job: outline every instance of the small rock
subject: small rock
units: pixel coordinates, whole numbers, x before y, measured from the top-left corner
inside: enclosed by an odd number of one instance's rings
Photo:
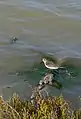
[[[10,40],[11,43],[16,43],[16,42],[18,39],[17,38],[13,36]]]

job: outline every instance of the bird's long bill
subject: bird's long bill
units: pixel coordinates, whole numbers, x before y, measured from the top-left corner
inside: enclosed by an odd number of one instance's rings
[[[62,84],[55,80],[52,82],[52,86],[58,88],[56,89],[61,89],[62,88]]]

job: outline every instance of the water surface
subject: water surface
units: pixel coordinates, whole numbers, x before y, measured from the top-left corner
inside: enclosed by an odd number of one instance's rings
[[[81,81],[81,77],[80,73],[81,69],[81,1],[79,0],[44,0],[39,1],[35,0],[27,1],[29,0],[3,0],[5,1],[0,1],[0,91],[3,96],[4,94],[5,100],[15,92],[21,95],[21,97],[29,97],[31,94],[31,90],[28,86],[27,82],[23,81],[26,79],[31,83],[29,84],[35,84],[39,81],[42,76],[40,69],[40,60],[42,56],[43,55],[39,52],[42,52],[46,54],[50,54],[55,57],[60,58],[68,58],[66,57],[72,58],[71,60],[67,59],[67,62],[68,60],[70,65],[71,63],[74,67],[70,70],[76,74],[76,77],[71,80],[62,80],[63,86],[64,86],[62,90],[58,90],[54,88],[53,94],[58,95],[62,93],[65,97],[74,102],[78,101],[77,97],[81,95]],[[39,72],[34,71],[30,73],[30,75],[28,73],[23,76],[19,76],[15,75],[16,70],[17,71],[24,70],[31,70],[34,65],[34,69],[35,68],[35,64]],[[16,36],[19,40],[16,44],[10,44],[9,41],[12,36]],[[51,92],[51,88],[48,87],[48,92],[52,93]],[[32,77],[30,77],[31,74]]]

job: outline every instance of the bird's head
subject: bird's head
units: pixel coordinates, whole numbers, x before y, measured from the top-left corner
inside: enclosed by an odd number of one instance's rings
[[[44,58],[41,60],[45,63],[48,61],[46,60],[48,59]]]

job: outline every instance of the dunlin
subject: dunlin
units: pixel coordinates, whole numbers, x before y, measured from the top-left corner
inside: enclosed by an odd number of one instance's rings
[[[60,65],[53,63],[55,62],[50,61],[45,58],[42,59],[42,60],[46,68],[54,70],[53,69],[65,68],[64,67],[60,67]]]

